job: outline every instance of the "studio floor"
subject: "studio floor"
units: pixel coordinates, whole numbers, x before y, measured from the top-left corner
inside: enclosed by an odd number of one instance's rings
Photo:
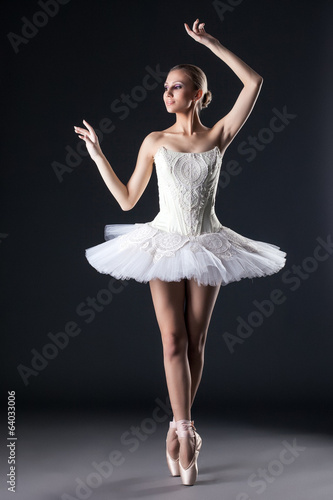
[[[0,496],[2,500],[9,498],[19,500],[70,500],[77,499],[110,500],[141,499],[158,500],[253,500],[261,498],[271,500],[333,500],[333,438],[326,421],[321,425],[320,421],[295,415],[275,415],[274,419],[252,415],[251,418],[201,418],[195,422],[198,431],[204,440],[198,461],[199,473],[197,483],[192,487],[182,486],[180,478],[170,477],[165,460],[165,438],[169,419],[160,407],[151,412],[140,414],[88,411],[45,413],[40,412],[22,415],[17,423],[16,466],[16,494],[8,492],[4,477],[8,471],[6,443],[1,446],[1,479]]]

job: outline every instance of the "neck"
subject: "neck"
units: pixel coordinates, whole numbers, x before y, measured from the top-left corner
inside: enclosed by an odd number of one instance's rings
[[[197,111],[192,108],[185,112],[180,113],[176,113],[176,122],[174,125],[175,130],[179,133],[185,136],[191,136],[196,133],[202,130],[204,127],[200,120],[199,116]]]

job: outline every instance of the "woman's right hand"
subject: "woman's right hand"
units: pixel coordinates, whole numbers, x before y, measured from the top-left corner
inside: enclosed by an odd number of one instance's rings
[[[97,135],[92,126],[86,122],[84,119],[83,122],[87,128],[83,128],[74,126],[75,133],[77,133],[79,138],[85,141],[88,153],[89,153],[90,157],[94,160],[103,156],[103,154],[99,142]]]

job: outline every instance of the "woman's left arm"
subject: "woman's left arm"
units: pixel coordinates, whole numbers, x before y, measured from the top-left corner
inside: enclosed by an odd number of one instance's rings
[[[236,55],[226,48],[215,38],[204,31],[204,23],[199,24],[198,18],[194,23],[192,31],[185,22],[185,28],[187,32],[193,39],[209,48],[213,53],[229,66],[242,82],[244,86],[230,112],[217,122],[213,128],[221,131],[224,144],[229,144],[246,121],[253,108],[259,94],[263,82],[263,78]]]

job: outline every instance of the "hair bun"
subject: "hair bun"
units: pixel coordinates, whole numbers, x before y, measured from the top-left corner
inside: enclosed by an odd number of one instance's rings
[[[212,94],[209,90],[203,95],[202,102],[202,108],[206,108],[210,103],[212,100]]]

